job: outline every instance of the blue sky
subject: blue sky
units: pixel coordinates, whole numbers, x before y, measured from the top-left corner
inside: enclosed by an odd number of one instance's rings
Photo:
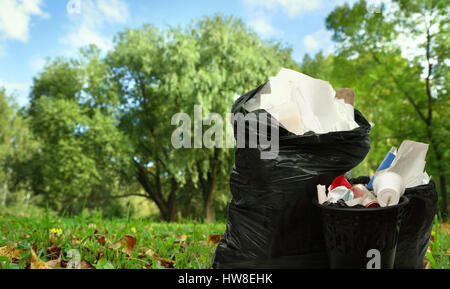
[[[169,26],[185,25],[193,19],[217,13],[239,17],[248,25],[265,39],[278,39],[292,47],[294,60],[300,61],[305,53],[314,54],[321,49],[328,53],[334,48],[329,33],[325,28],[325,19],[335,6],[347,2],[356,2],[352,0],[229,0],[225,1],[211,0],[168,0],[164,1],[144,0],[0,0],[0,86],[5,87],[8,93],[14,95],[16,102],[20,105],[26,105],[32,78],[42,69],[46,59],[58,56],[74,56],[80,47],[93,42],[104,50],[111,49],[113,36],[117,32],[129,27],[138,27],[145,23],[150,23],[162,28]]]

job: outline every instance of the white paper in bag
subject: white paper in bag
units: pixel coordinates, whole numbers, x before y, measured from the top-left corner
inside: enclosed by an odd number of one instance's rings
[[[429,179],[428,175],[424,174],[425,164],[426,164],[425,160],[429,146],[428,144],[406,140],[401,144],[401,145],[395,158],[391,165],[388,169],[381,171],[382,172],[388,171],[397,173],[402,177],[406,188],[415,187],[415,186],[424,184],[424,180]]]
[[[268,83],[262,89],[260,93],[244,105],[245,109],[250,112],[259,109],[263,109],[272,114],[282,126],[294,134],[301,135],[309,131],[321,134],[338,131],[347,131],[357,128],[358,126],[354,119],[354,110],[353,106],[344,102],[344,100],[335,98],[336,93],[332,87],[328,82],[310,77],[301,73],[291,70],[283,68],[276,77],[271,77]]]

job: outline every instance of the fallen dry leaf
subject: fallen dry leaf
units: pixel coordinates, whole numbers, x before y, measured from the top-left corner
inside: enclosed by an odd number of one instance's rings
[[[165,267],[166,268],[171,269],[175,268],[174,265],[175,261],[174,260],[170,260],[162,258],[159,258],[158,261],[160,264],[161,265]]]
[[[106,240],[105,236],[101,235],[97,235],[99,236],[96,236],[97,242],[101,245],[103,246],[104,244],[105,246]]]
[[[446,222],[443,222],[441,225],[442,228],[447,234],[450,233],[450,229]]]
[[[152,258],[159,257],[159,255],[157,253],[150,249],[149,249],[145,252],[145,256],[146,255]]]
[[[62,261],[62,257],[60,254],[59,257],[55,260],[51,260],[45,263],[49,268],[61,268],[62,266],[61,259]]]
[[[13,255],[13,257],[11,261],[13,262],[17,260],[20,260],[21,256],[21,253],[25,250],[19,249],[15,249]]]
[[[54,246],[46,248],[47,255],[49,255],[52,259],[53,260],[57,259],[61,254],[61,252],[62,248],[59,246]]]
[[[223,237],[223,235],[210,235],[209,237],[208,235],[207,241],[210,242],[214,243],[215,244],[219,244],[220,242]]]
[[[95,269],[95,267],[88,262],[84,260],[83,259],[80,263],[80,269]]]
[[[183,234],[175,236],[177,237],[177,240],[182,242],[187,240],[187,235]]]
[[[175,268],[174,265],[175,261],[173,260],[166,259],[159,256],[158,252],[154,252],[153,250],[149,249],[145,252],[145,255],[149,256],[149,257],[154,259],[158,261],[160,265],[166,268],[170,269]]]
[[[20,260],[22,249],[15,249],[15,246],[7,246],[3,247],[0,247],[0,256],[7,257],[10,259],[10,262],[14,262],[15,261]]]
[[[129,235],[126,235],[125,237],[114,243],[109,245],[108,248],[109,248],[116,251],[123,247],[122,252],[126,253],[128,257],[131,257],[133,255],[134,249],[137,243],[137,239],[133,236]]]
[[[31,254],[31,260],[30,269],[51,269],[47,264],[38,258],[33,248],[30,248]]]
[[[173,244],[179,244],[179,245],[181,248],[186,249],[188,246],[189,248],[189,243],[185,241],[174,241]]]
[[[125,252],[129,255],[127,256],[131,256],[133,255],[133,251],[135,246],[137,242],[137,239],[134,237],[130,235],[126,235],[124,238],[125,244]]]
[[[0,247],[0,256],[3,256],[8,257],[12,256],[13,252],[14,249],[8,246],[3,246],[5,247]]]

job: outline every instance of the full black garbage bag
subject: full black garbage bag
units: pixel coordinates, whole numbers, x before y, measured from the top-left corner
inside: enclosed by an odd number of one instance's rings
[[[246,268],[328,268],[328,263],[318,208],[313,206],[312,199],[317,196],[316,186],[320,184],[328,186],[338,176],[347,172],[359,164],[366,156],[370,149],[370,125],[360,112],[355,109],[355,120],[361,126],[351,131],[317,134],[310,132],[302,136],[297,136],[280,127],[279,152],[275,159],[260,159],[262,148],[237,148],[235,154],[235,163],[230,178],[230,187],[232,198],[228,207],[228,220],[225,234],[218,246],[212,260],[213,268],[223,269]],[[231,113],[247,114],[241,106],[261,90],[261,86],[236,100]],[[267,119],[258,119],[259,122],[265,121],[273,126],[270,115]],[[246,124],[246,135],[253,129]],[[269,133],[270,129],[256,133]]]
[[[399,237],[394,267],[398,269],[422,269],[425,255],[427,250],[434,222],[438,209],[438,193],[434,181],[431,180],[429,184],[406,189],[405,195],[409,200],[400,229]]]
[[[405,189],[405,195],[409,200],[408,204],[405,206],[404,215],[402,218],[398,240],[394,266],[395,269],[422,269],[425,255],[428,247],[434,222],[438,209],[438,192],[437,192],[435,183],[432,179],[428,184]],[[362,176],[357,178],[349,180],[351,184],[366,184],[370,181],[370,177],[366,176]]]

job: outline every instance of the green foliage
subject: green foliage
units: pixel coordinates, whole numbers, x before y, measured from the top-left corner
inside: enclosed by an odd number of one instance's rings
[[[120,189],[121,172],[126,172],[130,162],[126,138],[116,127],[116,120],[106,113],[108,109],[107,105],[99,107],[91,105],[91,100],[97,96],[98,89],[94,86],[81,90],[84,85],[83,78],[89,84],[99,73],[90,65],[83,71],[83,65],[74,61],[67,61],[63,59],[58,59],[47,64],[46,69],[35,78],[31,96],[31,105],[28,113],[32,129],[34,133],[42,144],[41,150],[37,151],[28,165],[32,170],[29,175],[34,192],[44,195],[44,202],[61,211],[78,212],[84,207],[104,206],[109,197]],[[71,85],[62,85],[66,80]]]
[[[448,106],[449,102],[448,85],[448,24],[447,9],[442,0],[431,1],[395,1],[389,9],[385,7],[381,13],[370,13],[366,8],[366,1],[359,1],[351,7],[347,4],[336,8],[327,18],[327,28],[333,32],[333,39],[338,42],[338,53],[335,58],[333,72],[340,86],[355,88],[357,97],[356,106],[375,125],[371,134],[372,149],[366,161],[362,165],[367,172],[372,173],[391,146],[399,146],[404,139],[409,139],[429,143],[430,149],[427,158],[427,171],[439,184],[442,205],[441,212],[446,215],[448,203],[448,196],[449,148],[448,143],[450,122]],[[406,40],[419,44],[414,46],[403,45]],[[404,57],[412,53],[409,58]]]
[[[23,168],[25,163],[30,159],[37,148],[38,144],[35,140],[28,127],[29,121],[23,118],[21,113],[6,94],[4,89],[0,88],[0,199],[3,206],[7,205],[9,202],[13,202],[17,199],[17,195],[20,191],[28,189],[28,184],[23,181],[23,170],[18,168]]]
[[[336,55],[305,55],[300,67],[291,57],[291,49],[279,43],[264,41],[239,19],[218,15],[203,18],[183,28],[176,27],[160,30],[149,24],[116,34],[113,49],[106,54],[93,45],[81,48],[79,56],[70,59],[61,57],[48,60],[43,70],[34,78],[30,96],[30,106],[20,110],[11,105],[4,91],[0,90],[0,197],[3,203],[20,201],[31,189],[39,202],[63,213],[79,213],[88,210],[102,209],[106,216],[123,216],[129,200],[120,197],[132,196],[130,210],[132,215],[144,197],[154,202],[144,207],[152,214],[157,207],[163,220],[173,221],[181,217],[213,221],[215,217],[224,218],[229,194],[228,182],[234,159],[234,149],[218,148],[175,149],[171,144],[172,133],[176,127],[171,125],[172,115],[183,111],[193,119],[195,105],[201,105],[203,118],[214,112],[224,117],[230,110],[236,94],[240,95],[262,84],[284,67],[299,70],[314,77],[328,80],[336,89],[347,87],[356,90],[356,106],[374,125],[371,135],[372,149],[365,161],[353,171],[354,175],[372,174],[391,146],[398,146],[405,138],[430,143],[426,169],[439,184],[444,208],[446,204],[449,155],[448,143],[449,133],[448,63],[449,47],[446,8],[442,1],[396,1],[388,10],[385,6],[383,13],[369,13],[366,1],[338,6],[328,17],[326,23],[338,45]],[[418,41],[414,57],[405,58],[405,46],[398,41],[410,38]],[[202,133],[216,124],[213,120],[210,125],[203,126]],[[191,125],[191,145],[196,126]]]
[[[214,199],[215,185],[222,178],[226,178],[231,168],[233,150],[225,149],[205,149],[175,150],[170,144],[173,127],[169,125],[173,115],[179,112],[187,113],[193,119],[194,105],[202,105],[203,118],[211,112],[223,115],[229,111],[236,93],[241,94],[265,82],[269,76],[275,74],[282,67],[296,67],[290,56],[290,50],[283,48],[278,44],[272,44],[263,41],[240,21],[233,18],[218,15],[192,23],[187,29],[175,28],[160,32],[149,24],[140,29],[131,29],[119,34],[116,39],[115,48],[106,58],[119,91],[121,107],[120,127],[132,140],[134,151],[134,159],[141,172],[139,179],[150,196],[157,203],[165,219],[171,219],[170,212],[174,206],[174,190],[182,190],[185,185],[189,191],[201,191],[205,208],[209,200]],[[150,186],[155,188],[152,192]]]

